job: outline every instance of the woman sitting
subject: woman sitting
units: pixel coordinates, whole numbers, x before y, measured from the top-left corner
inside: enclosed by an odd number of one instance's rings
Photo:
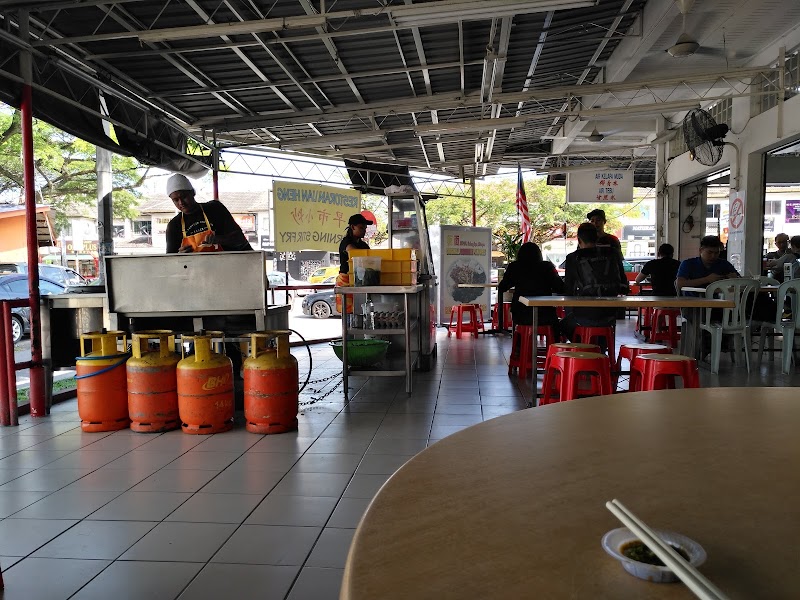
[[[522,245],[517,255],[517,259],[509,264],[498,287],[498,299],[502,302],[502,294],[512,288],[514,289],[511,311],[514,325],[532,325],[532,309],[523,305],[519,301],[519,296],[547,296],[555,293],[564,294],[564,284],[552,263],[543,259],[542,253],[538,245],[532,242],[527,242]],[[558,321],[555,308],[551,307],[540,307],[538,313],[537,325],[548,325],[554,327],[554,331],[558,336]]]

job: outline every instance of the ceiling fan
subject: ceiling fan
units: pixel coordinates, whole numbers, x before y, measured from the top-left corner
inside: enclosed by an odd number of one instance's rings
[[[585,140],[594,143],[599,143],[609,138],[613,137],[613,141],[641,141],[644,137],[621,137],[617,136],[617,133],[622,133],[622,130],[615,130],[605,133],[601,133],[595,125],[590,134],[579,134],[574,137],[575,140]],[[571,139],[565,136],[549,135],[541,136],[541,139],[553,140],[562,139]]]
[[[724,56],[732,58],[724,48],[720,49],[704,47],[690,34],[686,31],[686,16],[691,10],[694,4],[694,0],[675,0],[682,18],[682,22],[681,33],[675,43],[665,50],[670,56],[677,58],[684,58],[698,54],[713,56]],[[724,32],[723,34],[723,45],[724,43]]]

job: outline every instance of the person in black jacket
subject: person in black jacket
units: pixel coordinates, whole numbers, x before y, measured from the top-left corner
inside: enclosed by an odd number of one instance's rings
[[[566,257],[565,266],[565,287],[567,295],[580,296],[593,296],[597,297],[627,295],[629,287],[619,251],[612,247],[597,246],[598,234],[597,229],[590,223],[584,223],[579,226],[577,233],[579,248]],[[616,308],[577,307],[579,308],[568,308],[566,316],[561,323],[562,330],[568,339],[572,339],[575,329],[578,325],[591,326],[609,326],[615,323]]]
[[[537,244],[528,242],[521,246],[516,260],[510,263],[498,287],[498,297],[502,300],[502,294],[513,287],[514,291],[511,306],[511,314],[515,325],[532,325],[532,310],[518,301],[520,296],[538,296],[564,293],[564,285],[557,273],[555,267],[551,262],[543,260],[542,252]],[[538,315],[537,325],[552,325],[556,331],[558,324],[555,308],[549,307],[540,307]]]

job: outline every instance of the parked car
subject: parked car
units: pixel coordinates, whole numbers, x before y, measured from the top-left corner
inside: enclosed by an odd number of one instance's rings
[[[77,272],[71,268],[58,265],[39,264],[39,276],[61,285],[65,287],[83,285],[87,285],[87,280]],[[28,264],[24,262],[16,262],[14,263],[0,263],[0,273],[28,273]]]
[[[280,286],[300,286],[308,284],[309,282],[298,280],[289,275],[287,284],[286,273],[275,271],[267,274],[270,288],[274,288]],[[273,292],[269,292],[268,296],[271,301],[274,292],[276,303],[284,303],[291,304],[292,300],[295,296],[302,297],[314,291],[313,289],[301,289],[294,290],[277,290]]]
[[[27,274],[13,273],[11,274],[0,275],[0,299],[4,300],[29,298],[29,294]],[[30,333],[30,311],[28,307],[12,308],[12,337],[15,344],[25,335]],[[66,288],[56,282],[43,278],[39,278],[40,295],[52,295],[64,293]]]
[[[309,316],[320,319],[325,319],[334,316],[340,315],[336,308],[335,295],[332,289],[314,293],[308,295],[303,299],[302,306],[303,314]]]
[[[309,283],[323,283],[327,279],[331,277],[335,277],[339,274],[340,265],[323,267],[316,270],[309,278]]]

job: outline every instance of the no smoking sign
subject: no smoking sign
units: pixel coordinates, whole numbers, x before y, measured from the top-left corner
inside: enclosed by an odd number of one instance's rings
[[[743,199],[737,196],[730,206],[729,222],[731,230],[738,230],[741,226],[743,224],[745,211]]]

